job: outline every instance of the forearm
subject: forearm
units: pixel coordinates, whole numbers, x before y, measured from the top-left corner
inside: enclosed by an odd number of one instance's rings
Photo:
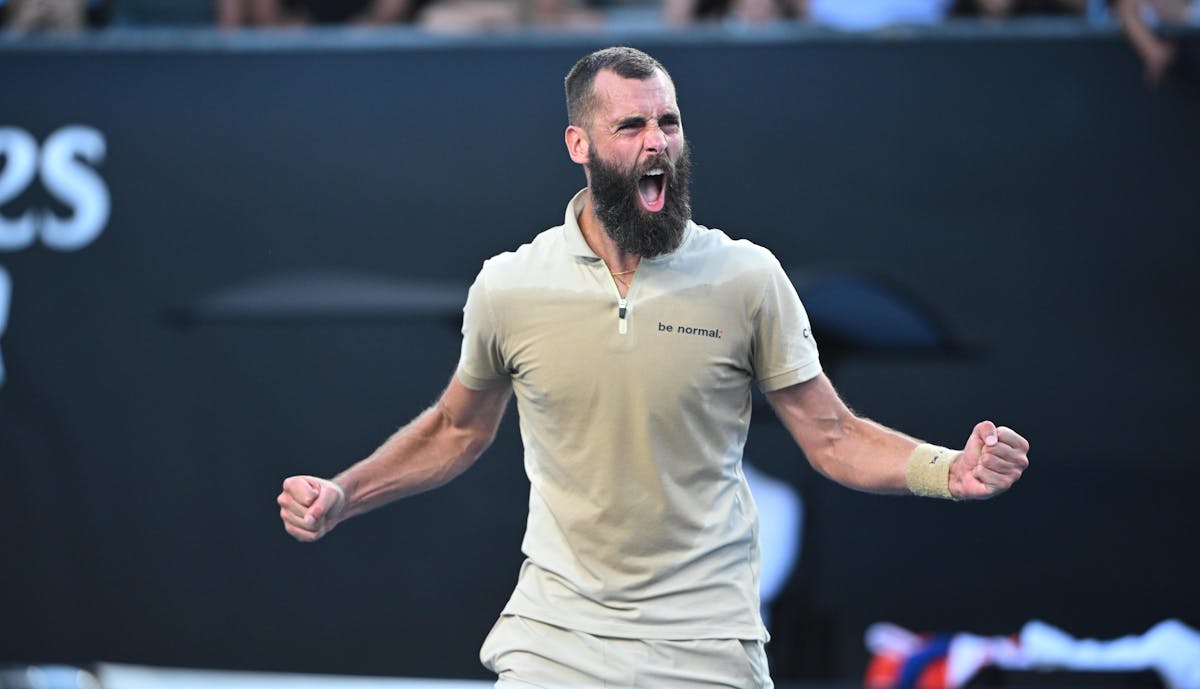
[[[903,494],[956,499],[984,499],[1005,491],[1017,480],[1028,465],[1029,442],[1011,429],[985,421],[976,424],[965,448],[961,451],[920,443],[907,435],[855,415],[841,400],[826,377],[822,374],[806,382],[766,394],[773,408],[817,471],[848,487],[867,492]]]
[[[492,435],[459,426],[443,403],[438,402],[395,433],[369,456],[336,476],[333,480],[345,492],[346,504],[341,520],[364,513],[393,501],[439,487],[465,471],[482,453],[491,442]]]
[[[811,463],[820,473],[841,484],[857,490],[876,493],[901,494],[909,492],[905,473],[907,461],[919,441],[872,421],[849,414],[845,417],[830,423],[824,432],[816,435],[817,443],[809,441],[805,451]]]
[[[906,465],[918,441],[906,435],[854,414],[842,401],[827,378],[823,374],[811,380],[767,395],[777,414],[815,469],[826,477],[853,489],[878,493],[907,493]]]

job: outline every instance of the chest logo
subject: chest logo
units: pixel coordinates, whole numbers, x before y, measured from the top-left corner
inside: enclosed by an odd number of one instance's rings
[[[658,331],[661,332],[707,337],[717,339],[722,337],[723,329],[712,329],[689,326],[664,324],[658,321]]]

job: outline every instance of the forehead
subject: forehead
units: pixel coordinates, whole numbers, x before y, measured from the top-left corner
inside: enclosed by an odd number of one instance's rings
[[[656,116],[668,111],[678,113],[679,109],[676,102],[675,89],[669,78],[660,70],[656,70],[652,77],[645,79],[631,79],[622,77],[610,70],[602,70],[596,75],[593,86],[596,103],[596,116],[599,121],[609,121],[637,115],[644,116]]]

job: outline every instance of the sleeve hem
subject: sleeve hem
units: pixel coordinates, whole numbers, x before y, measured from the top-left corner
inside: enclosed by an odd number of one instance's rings
[[[457,379],[466,387],[475,391],[481,391],[489,389],[501,383],[505,378],[486,378],[473,375],[467,372],[460,366],[456,372]]]
[[[758,384],[761,390],[765,393],[777,390],[813,379],[823,371],[819,361],[815,359],[805,364],[782,373],[759,379]]]

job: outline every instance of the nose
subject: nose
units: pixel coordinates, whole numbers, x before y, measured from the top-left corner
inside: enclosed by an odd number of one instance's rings
[[[665,153],[668,145],[666,136],[662,129],[656,125],[648,126],[643,141],[643,149],[648,153],[661,154]]]

